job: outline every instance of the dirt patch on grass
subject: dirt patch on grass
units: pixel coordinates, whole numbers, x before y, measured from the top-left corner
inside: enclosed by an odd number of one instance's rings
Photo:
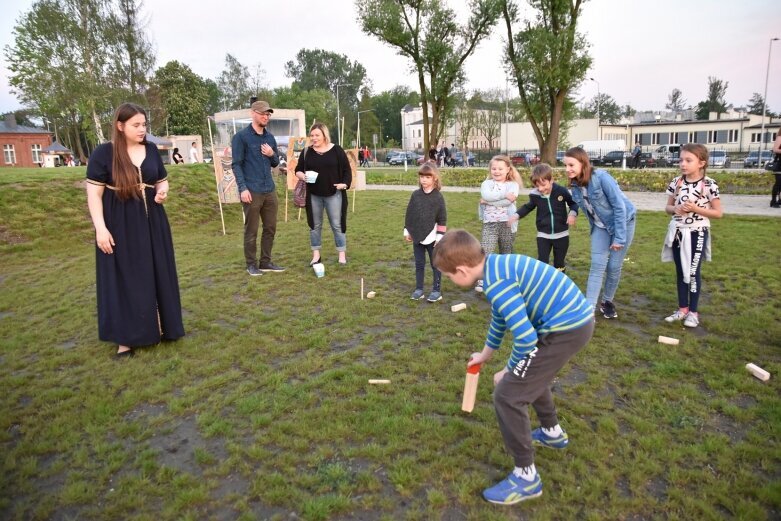
[[[20,244],[24,243],[29,242],[29,239],[17,232],[9,230],[6,226],[0,226],[0,243],[5,244],[11,245]]]
[[[158,452],[158,461],[161,465],[194,475],[201,475],[201,469],[196,459],[195,450],[199,449],[207,452],[219,461],[226,459],[228,455],[227,451],[222,440],[218,438],[205,439],[200,434],[195,417],[189,416],[182,419],[169,429],[160,432],[149,439],[149,446]]]
[[[651,496],[662,502],[666,501],[667,497],[667,493],[668,485],[667,481],[661,477],[656,477],[646,482],[646,489]]]

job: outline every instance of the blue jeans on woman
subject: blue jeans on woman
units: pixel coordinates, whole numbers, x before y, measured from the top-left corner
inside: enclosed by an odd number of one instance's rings
[[[326,197],[310,194],[313,221],[314,227],[310,232],[310,242],[312,250],[320,250],[322,245],[322,237],[323,217],[324,209],[327,214],[330,226],[333,232],[337,251],[341,252],[346,251],[346,234],[341,231],[342,191],[337,190],[334,195]]]
[[[623,262],[633,239],[635,228],[635,216],[626,225],[626,244],[619,250],[611,250],[610,247],[613,243],[613,238],[606,229],[594,226],[591,232],[591,265],[587,284],[586,297],[589,303],[596,309],[602,287],[604,282],[603,300],[612,302],[615,296],[621,276]]]

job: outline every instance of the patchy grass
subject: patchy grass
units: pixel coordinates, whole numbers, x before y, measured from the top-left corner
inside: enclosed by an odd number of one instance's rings
[[[432,305],[407,299],[414,286],[411,248],[400,239],[408,193],[361,191],[348,221],[348,268],[337,267],[335,251],[325,247],[326,277],[317,280],[309,267],[308,227],[294,218],[279,224],[274,259],[289,270],[252,279],[243,270],[240,208],[224,206],[227,235],[223,236],[209,165],[171,167],[171,194],[167,209],[173,228],[187,337],[141,350],[133,359],[114,361],[114,346],[98,342],[95,322],[94,245],[82,184],[83,169],[0,173],[0,384],[4,391],[0,407],[0,519],[289,519],[291,513],[306,520],[551,519],[778,519],[781,515],[779,374],[781,367],[779,220],[733,216],[714,223],[714,262],[705,265],[701,328],[692,332],[661,320],[675,308],[674,267],[658,262],[667,216],[642,211],[617,298],[619,320],[598,320],[594,341],[565,368],[553,386],[562,422],[572,438],[567,451],[538,450],[536,461],[546,490],[541,499],[506,509],[486,504],[479,494],[511,469],[491,406],[490,374],[502,367],[507,345],[484,372],[474,414],[459,411],[466,358],[482,345],[489,309],[483,297],[443,282],[444,303]],[[446,193],[451,228],[464,227],[479,234],[475,194]],[[572,235],[568,273],[583,288],[589,267],[587,226],[582,218]],[[515,245],[518,252],[535,253],[533,219],[525,219]],[[745,363],[754,361],[774,375],[762,384],[745,371]],[[679,347],[656,343],[659,334],[681,338]],[[360,278],[377,299],[360,300]],[[390,378],[390,386],[368,386],[369,378]],[[466,301],[468,310],[452,315],[448,306]]]

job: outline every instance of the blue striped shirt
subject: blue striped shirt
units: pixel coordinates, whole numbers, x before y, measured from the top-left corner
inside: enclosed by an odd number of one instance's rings
[[[513,350],[507,366],[511,370],[522,359],[535,348],[539,337],[549,333],[573,330],[583,326],[593,319],[593,310],[582,293],[571,279],[552,266],[523,255],[497,255],[491,254],[486,257],[484,273],[484,287],[485,294],[492,307],[492,317],[485,344],[494,350],[499,348],[505,333],[509,329],[514,337]]]

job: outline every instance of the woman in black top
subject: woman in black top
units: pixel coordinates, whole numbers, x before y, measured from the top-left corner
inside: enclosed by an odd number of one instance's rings
[[[330,136],[327,127],[321,123],[314,123],[310,129],[311,146],[304,149],[299,157],[295,172],[296,178],[307,181],[306,207],[307,221],[310,228],[310,242],[313,255],[310,265],[321,262],[320,252],[322,241],[323,211],[327,212],[330,225],[334,234],[335,244],[339,259],[339,264],[346,265],[346,238],[347,192],[352,180],[352,173],[349,161],[343,149],[330,142]]]
[[[183,158],[181,154],[180,155],[179,150],[178,148],[174,148],[172,156],[174,163],[177,164],[183,163]]]

